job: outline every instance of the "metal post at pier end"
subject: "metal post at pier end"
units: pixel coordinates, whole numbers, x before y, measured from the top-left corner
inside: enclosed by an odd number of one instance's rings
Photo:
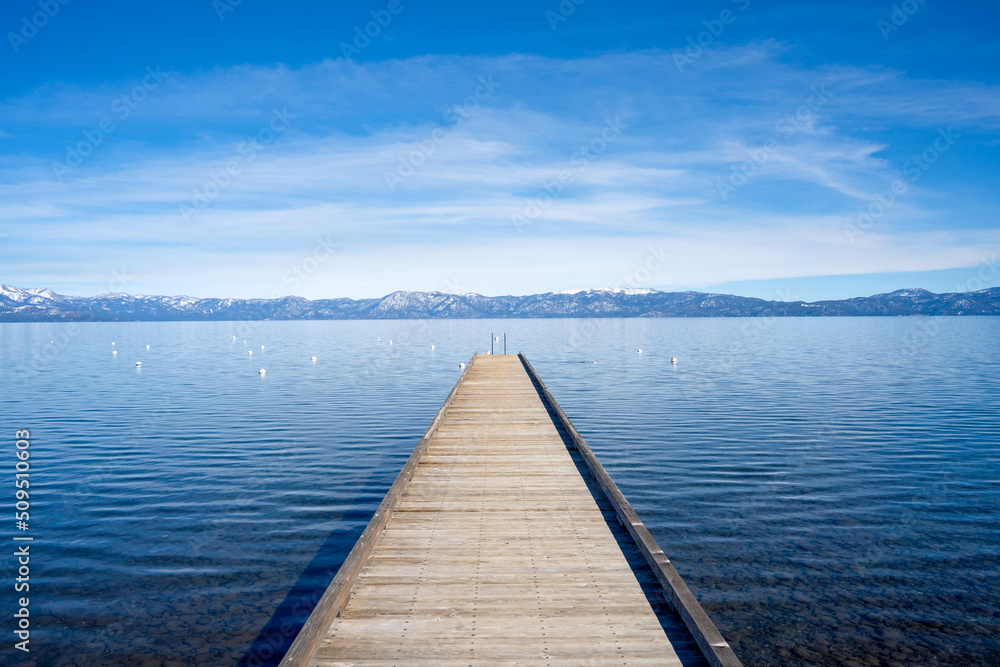
[[[508,354],[507,353],[506,337],[506,333],[504,333],[504,355]]]
[[[494,351],[494,341],[495,335],[492,331],[491,334],[491,355],[493,355]]]

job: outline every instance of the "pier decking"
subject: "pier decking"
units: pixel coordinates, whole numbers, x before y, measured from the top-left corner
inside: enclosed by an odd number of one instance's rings
[[[404,666],[493,665],[740,665],[735,656],[525,359],[519,355],[480,355],[470,363],[369,525],[284,659],[281,665],[395,665]]]

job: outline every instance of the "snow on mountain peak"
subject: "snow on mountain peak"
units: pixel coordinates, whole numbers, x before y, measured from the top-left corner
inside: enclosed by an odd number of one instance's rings
[[[554,292],[554,294],[569,295],[592,293],[608,293],[628,295],[643,295],[655,293],[657,290],[650,288],[625,288],[605,287],[596,289],[579,289]]]
[[[46,299],[53,299],[58,296],[50,290],[37,288],[33,289],[22,289],[7,285],[0,285],[0,296],[4,296],[14,301],[20,302],[31,299],[33,297],[40,297]]]

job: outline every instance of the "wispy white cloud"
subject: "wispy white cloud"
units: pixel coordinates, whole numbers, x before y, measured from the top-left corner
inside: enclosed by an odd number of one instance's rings
[[[912,184],[904,198],[859,239],[848,240],[843,227],[876,192],[901,175],[901,164],[888,155],[927,142],[928,129],[948,124],[969,133],[971,143],[994,142],[1000,111],[998,87],[963,81],[917,81],[890,70],[841,67],[800,68],[783,61],[781,45],[767,43],[708,51],[682,74],[666,52],[626,53],[563,61],[530,56],[434,57],[366,64],[331,60],[301,69],[247,66],[196,73],[174,73],[75,168],[58,181],[52,168],[133,82],[115,82],[89,89],[50,85],[0,104],[0,123],[10,131],[0,144],[0,225],[9,238],[0,249],[5,281],[29,286],[73,283],[97,286],[111,269],[128,266],[145,292],[266,295],[289,261],[326,234],[343,243],[337,259],[300,290],[304,296],[373,296],[397,288],[439,289],[457,275],[469,289],[491,293],[571,288],[612,282],[653,244],[668,244],[676,258],[667,272],[649,277],[651,285],[706,284],[781,276],[928,270],[975,264],[983,251],[1000,249],[988,217],[996,200],[990,184],[965,178],[964,197],[949,213],[940,210],[941,187],[932,177]],[[266,127],[274,109],[288,109],[289,127],[242,162],[247,139]],[[721,199],[717,188],[766,144],[773,147],[732,199]],[[542,204],[526,226],[511,221],[533,202]],[[413,168],[392,188],[386,182],[403,162]],[[601,138],[609,119],[625,127],[619,136]],[[829,97],[802,113],[818,86]],[[219,177],[237,159],[239,172]],[[950,175],[944,159],[934,173]]]

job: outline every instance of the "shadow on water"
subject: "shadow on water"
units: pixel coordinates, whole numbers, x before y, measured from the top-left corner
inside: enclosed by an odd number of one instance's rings
[[[620,523],[614,509],[595,479],[566,431],[556,420],[556,416],[546,403],[546,408],[557,425],[557,429],[574,462],[579,473],[586,483],[618,545],[679,659],[683,667],[708,667],[709,663],[682,620],[666,601],[662,587],[628,532]]]
[[[566,429],[562,425],[554,409],[544,397],[539,384],[529,373],[533,386],[539,391],[544,407],[552,420],[580,475],[586,484],[634,575],[683,667],[706,667],[710,664],[681,618],[667,602],[662,586],[629,533],[619,521],[616,512],[600,487]]]
[[[342,514],[338,522],[291,588],[237,665],[237,667],[274,667],[278,665],[349,554],[355,543],[374,514],[381,499],[381,494],[370,507],[363,509],[349,509]],[[370,493],[375,494],[387,491],[393,480],[383,480],[384,472],[379,471],[360,483],[360,489],[371,489]],[[363,504],[355,501],[354,505]]]

